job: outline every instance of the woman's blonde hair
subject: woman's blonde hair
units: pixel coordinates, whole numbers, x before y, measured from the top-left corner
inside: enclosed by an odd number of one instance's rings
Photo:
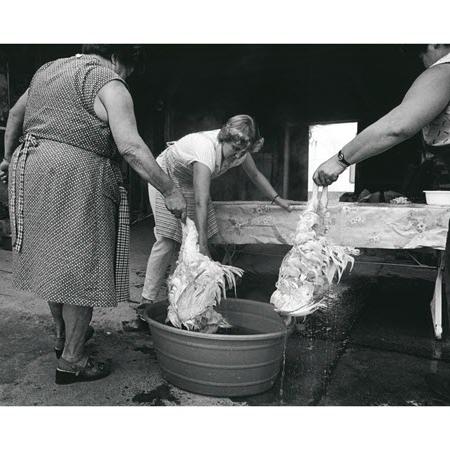
[[[218,135],[219,142],[226,142],[231,143],[242,148],[252,146],[261,139],[257,125],[254,119],[248,115],[237,115],[230,118],[221,129]]]

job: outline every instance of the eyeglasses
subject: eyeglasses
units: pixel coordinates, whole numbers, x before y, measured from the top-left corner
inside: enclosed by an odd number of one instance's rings
[[[233,156],[235,159],[239,159],[241,157],[245,154],[249,152],[251,148],[251,146],[247,144],[245,146],[237,144],[232,144]]]

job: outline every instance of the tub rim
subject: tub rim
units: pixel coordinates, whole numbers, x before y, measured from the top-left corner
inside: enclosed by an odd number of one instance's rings
[[[194,338],[219,341],[252,341],[264,339],[287,338],[293,330],[293,328],[285,326],[281,318],[280,319],[280,324],[284,326],[284,330],[267,333],[262,333],[247,335],[230,335],[210,334],[184,330],[161,323],[149,316],[153,308],[161,307],[161,303],[168,305],[167,301],[152,304],[147,307],[144,312],[144,317],[148,324],[162,331],[163,331],[182,336],[188,336]],[[253,305],[256,304],[261,304],[261,307],[270,308],[276,314],[271,304],[260,302],[253,300],[237,298],[228,298],[221,301],[226,302],[238,300],[238,301]]]

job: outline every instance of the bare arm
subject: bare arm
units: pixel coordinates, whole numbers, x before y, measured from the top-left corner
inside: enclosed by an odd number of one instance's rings
[[[257,168],[253,158],[249,153],[242,164],[244,170],[250,179],[253,183],[265,196],[271,200],[275,197],[275,203],[284,208],[290,211],[291,209],[288,202],[279,196],[276,191],[264,175]]]
[[[379,154],[404,141],[417,133],[443,111],[450,101],[450,64],[442,64],[427,70],[417,78],[406,94],[401,104],[364,130],[346,145],[342,149],[345,159],[351,164],[360,162],[375,155]],[[338,161],[335,155],[318,168],[313,177],[315,182],[320,185],[329,185],[346,169]]]
[[[25,111],[28,95],[28,89],[18,100],[15,104],[10,110],[6,126],[5,135],[4,137],[5,151],[4,159],[7,161],[11,161],[11,156],[18,144],[20,136],[22,135],[23,130],[23,126]]]
[[[207,166],[199,162],[193,162],[193,176],[195,201],[196,215],[196,224],[199,236],[199,244],[200,252],[208,256],[209,256],[208,245],[207,222],[208,224],[208,203],[210,196],[210,189],[211,171]]]
[[[28,89],[19,99],[9,112],[4,139],[4,145],[5,151],[3,159],[0,163],[0,181],[7,184],[8,176],[8,170],[12,155],[19,142],[19,139],[23,131],[23,124],[28,94]]]
[[[357,163],[377,154],[381,153],[413,136],[429,123],[443,111],[450,101],[450,64],[442,64],[427,70],[417,78],[406,94],[401,104],[363,131],[348,144],[342,150],[348,162]]]
[[[108,122],[118,149],[120,153],[130,165],[140,176],[144,180],[151,184],[162,193],[166,192],[173,188],[173,183],[162,170],[159,166],[150,150],[138,133],[134,111],[134,105],[130,94],[124,85],[119,81],[112,81],[104,86],[99,92],[98,97],[106,110],[108,118]]]
[[[125,86],[119,81],[112,81],[104,86],[99,92],[98,96],[107,113],[108,121],[114,139],[120,153],[141,178],[152,185],[164,195],[167,208],[178,217],[184,219],[186,207],[185,201],[181,194],[169,177],[165,174],[157,163],[153,155],[148,147],[140,136],[137,129],[132,98]]]

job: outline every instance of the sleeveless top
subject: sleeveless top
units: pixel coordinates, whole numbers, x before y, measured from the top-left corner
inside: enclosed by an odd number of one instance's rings
[[[47,63],[37,70],[30,84],[28,97],[23,126],[24,134],[31,133],[34,137],[47,139],[72,145],[111,159],[117,159],[118,153],[109,125],[97,117],[94,110],[94,101],[99,91],[104,85],[113,80],[118,80],[126,85],[125,81],[112,70],[102,65],[98,58],[92,55],[77,55],[70,58],[64,58]]]

